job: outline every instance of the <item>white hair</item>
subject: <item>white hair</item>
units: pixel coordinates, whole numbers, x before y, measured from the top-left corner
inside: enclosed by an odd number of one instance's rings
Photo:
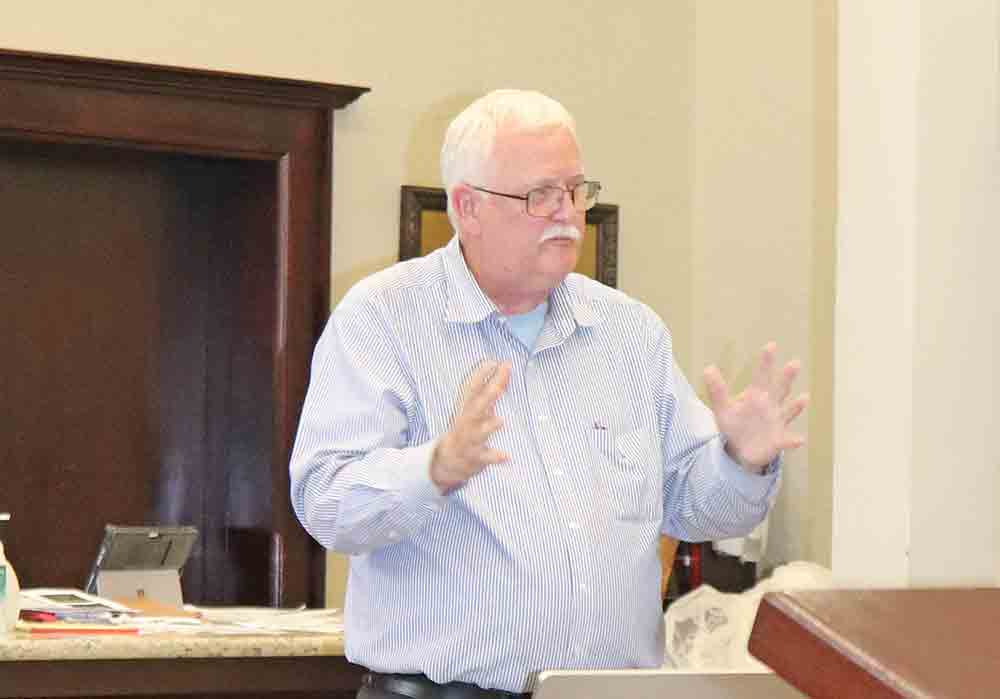
[[[492,155],[497,132],[503,127],[511,127],[524,131],[533,131],[551,127],[565,127],[576,138],[575,120],[559,102],[539,92],[506,89],[494,91],[476,100],[455,117],[447,129],[441,151],[441,175],[447,197],[447,213],[454,229],[459,231],[452,203],[452,189],[461,182],[470,181],[478,185],[483,166]]]

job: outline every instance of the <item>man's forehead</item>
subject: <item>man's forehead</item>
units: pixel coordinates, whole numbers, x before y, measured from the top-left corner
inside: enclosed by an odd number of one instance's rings
[[[560,184],[572,179],[583,179],[583,165],[578,143],[572,132],[565,126],[557,124],[529,129],[510,126],[498,129],[491,154],[487,162],[488,169],[496,176],[526,184]]]
[[[568,126],[558,123],[528,126],[512,122],[499,124],[495,132],[494,148],[541,141],[545,142],[563,139],[571,141],[579,149],[574,133]]]

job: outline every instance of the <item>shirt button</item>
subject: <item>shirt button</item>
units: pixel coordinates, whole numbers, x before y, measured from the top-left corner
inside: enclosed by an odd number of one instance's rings
[[[587,592],[587,587],[585,584],[581,584],[579,587],[581,592]]]
[[[560,469],[557,468],[553,470],[553,475],[559,477],[563,476],[564,475],[564,471]]]
[[[573,522],[569,522],[567,527],[571,530],[578,530],[581,528],[579,523]]]
[[[550,416],[542,414],[544,415],[539,415],[538,418],[539,422],[545,422],[550,418],[548,417]]]
[[[388,532],[388,538],[393,541],[397,541],[401,538],[398,532],[394,530],[392,530]]]

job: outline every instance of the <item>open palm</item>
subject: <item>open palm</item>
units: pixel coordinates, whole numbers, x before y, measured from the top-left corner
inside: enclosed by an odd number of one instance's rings
[[[789,424],[805,409],[809,397],[804,393],[793,399],[788,398],[793,383],[800,370],[800,364],[796,359],[788,363],[774,376],[775,342],[766,344],[750,385],[738,395],[730,396],[729,389],[718,368],[712,365],[705,369],[704,376],[716,422],[726,441],[726,449],[730,456],[748,470],[759,473],[782,451],[796,448],[805,443],[804,437],[789,430]]]

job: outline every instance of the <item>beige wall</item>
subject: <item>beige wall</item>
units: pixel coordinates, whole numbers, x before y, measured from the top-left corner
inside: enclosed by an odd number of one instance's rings
[[[831,465],[833,256],[835,59],[835,14],[834,1],[771,0],[765,3],[735,3],[728,0],[702,0],[697,3],[694,64],[695,103],[693,125],[692,225],[693,229],[691,316],[692,368],[716,363],[741,386],[747,382],[764,343],[777,340],[783,361],[798,356],[806,367],[797,387],[813,395],[808,419],[801,419],[797,427],[809,436],[809,446],[787,456],[783,488],[769,522],[767,564],[806,558],[828,565],[830,557]]]

